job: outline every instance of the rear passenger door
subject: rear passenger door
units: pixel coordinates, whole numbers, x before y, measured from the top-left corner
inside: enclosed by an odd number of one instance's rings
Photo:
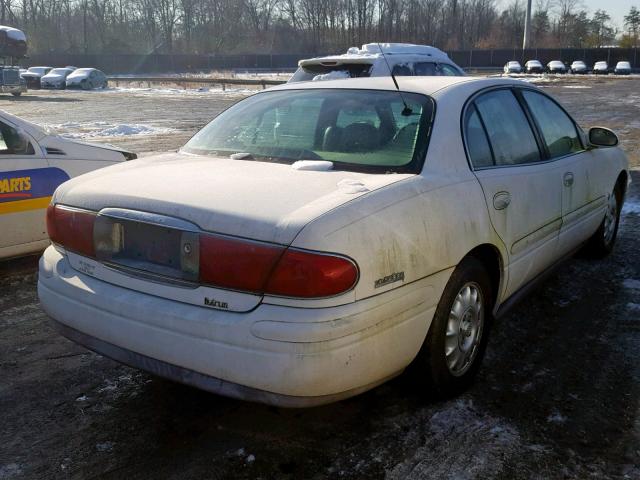
[[[562,224],[559,241],[559,253],[562,255],[570,252],[577,247],[596,230],[602,219],[606,202],[606,192],[599,187],[599,179],[604,176],[598,173],[605,165],[593,152],[585,150],[576,125],[569,115],[553,100],[539,91],[523,88],[522,95],[539,130],[549,157],[558,163],[561,167],[562,197]]]
[[[499,88],[480,93],[468,105],[463,118],[463,126],[467,151],[471,165],[484,193],[492,225],[509,252],[508,277],[506,296],[510,295],[540,273],[554,261],[558,254],[558,238],[562,220],[561,168],[556,162],[548,161],[531,119],[513,88]]]

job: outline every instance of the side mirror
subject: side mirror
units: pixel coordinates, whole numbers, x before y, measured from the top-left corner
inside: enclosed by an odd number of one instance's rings
[[[607,128],[601,127],[594,127],[589,130],[588,134],[589,144],[596,147],[612,147],[618,145],[619,141],[618,138],[614,132]]]

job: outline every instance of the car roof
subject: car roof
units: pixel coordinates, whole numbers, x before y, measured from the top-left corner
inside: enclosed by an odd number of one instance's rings
[[[439,92],[449,91],[459,86],[468,86],[477,85],[477,89],[493,86],[508,85],[515,85],[526,86],[531,84],[519,80],[494,77],[488,78],[453,76],[399,76],[396,80],[401,91],[430,95],[431,96]],[[288,83],[271,88],[267,91],[313,89],[345,89],[368,90],[387,90],[392,91],[397,90],[390,76],[384,77],[354,78],[347,79],[329,80],[318,82],[311,81]]]
[[[413,60],[422,59],[430,59],[436,61],[453,63],[445,52],[435,47],[423,45],[396,43],[370,43],[362,45],[362,48],[352,47],[344,54],[339,54],[303,59],[298,62],[298,66],[316,65],[325,62],[335,62],[339,64],[346,63],[372,63],[378,59],[383,57],[381,51],[390,59],[394,57]]]

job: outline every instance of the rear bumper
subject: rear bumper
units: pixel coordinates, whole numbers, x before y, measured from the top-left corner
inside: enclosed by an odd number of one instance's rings
[[[287,407],[300,407],[324,404],[363,392],[401,372],[417,354],[427,333],[437,301],[433,281],[440,283],[440,274],[365,300],[338,307],[307,309],[262,304],[249,313],[234,313],[177,302],[127,289],[101,281],[72,269],[65,255],[50,247],[41,258],[38,291],[43,308],[55,321],[63,335],[98,352],[122,362],[162,376],[223,395]]]

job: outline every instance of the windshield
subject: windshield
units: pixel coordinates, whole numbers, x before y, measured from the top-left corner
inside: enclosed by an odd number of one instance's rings
[[[46,73],[48,69],[47,67],[30,67],[28,70],[29,73],[42,74]]]
[[[392,172],[417,172],[424,159],[434,108],[432,99],[423,95],[390,91],[339,89],[309,89],[276,91],[257,94],[238,103],[221,114],[193,137],[182,150],[189,153],[231,156],[244,160],[256,160],[291,164],[299,160],[322,160],[334,162],[334,169]]]

